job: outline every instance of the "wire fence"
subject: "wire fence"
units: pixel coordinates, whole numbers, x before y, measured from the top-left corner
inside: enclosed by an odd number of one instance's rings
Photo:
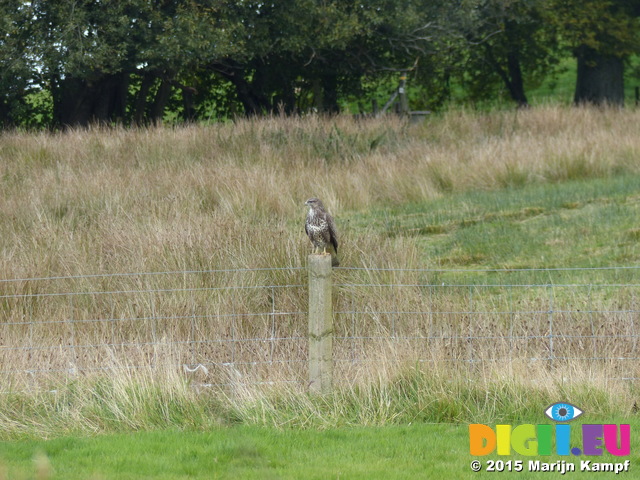
[[[308,383],[307,268],[287,268],[245,269],[106,274],[0,280],[0,374],[7,384],[68,379],[83,375],[108,375],[115,371],[175,369],[198,378],[202,385],[223,386],[231,383]],[[605,372],[609,380],[635,380],[640,378],[638,275],[640,267],[618,267],[551,269],[483,269],[473,270],[372,268],[338,268],[333,271],[333,353],[336,382],[347,382],[383,366],[419,363],[472,372],[474,368],[518,364],[552,369],[572,364]]]

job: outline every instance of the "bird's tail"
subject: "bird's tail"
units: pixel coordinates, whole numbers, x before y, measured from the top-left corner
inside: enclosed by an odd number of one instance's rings
[[[330,247],[328,250],[331,255],[331,257],[332,267],[336,267],[340,265],[336,250],[332,247],[334,246],[330,246]]]

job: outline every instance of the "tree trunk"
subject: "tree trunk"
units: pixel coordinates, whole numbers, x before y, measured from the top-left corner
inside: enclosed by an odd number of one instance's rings
[[[623,59],[612,55],[602,55],[587,47],[580,47],[577,52],[577,78],[574,102],[578,104],[611,105],[624,106],[624,82],[623,78],[624,70]]]
[[[323,112],[334,114],[339,113],[338,96],[338,80],[336,75],[332,73],[328,73],[322,76],[323,96]]]
[[[104,75],[92,81],[70,76],[52,82],[55,86],[52,90],[54,107],[53,114],[55,124],[63,127],[86,126],[92,123],[108,123],[124,118],[128,90],[128,75],[124,74]]]
[[[145,73],[142,78],[139,92],[136,97],[133,116],[133,124],[137,126],[141,126],[144,124],[146,115],[147,99],[150,90],[156,78],[154,74],[150,73]]]
[[[525,93],[523,78],[518,54],[514,52],[509,52],[507,59],[507,64],[510,80],[507,84],[511,97],[517,103],[519,107],[529,107],[528,100]]]
[[[236,74],[232,75],[224,75],[235,87],[237,96],[243,106],[245,111],[245,115],[252,116],[261,115],[270,110],[270,103],[264,96],[257,92],[255,90],[240,74]]]
[[[171,81],[165,78],[162,81],[155,96],[153,104],[151,108],[150,119],[153,124],[161,124],[163,117],[165,108],[170,96],[171,92]]]
[[[503,66],[496,58],[490,44],[485,44],[485,57],[494,70],[502,80],[507,89],[512,100],[516,102],[520,108],[529,106],[525,92],[522,72],[520,64],[520,55],[518,50],[512,50],[508,52],[506,60],[506,70]]]
[[[90,121],[107,124],[116,121],[122,121],[125,115],[129,81],[128,75],[124,73],[118,73],[120,74],[108,75],[102,78],[90,88],[95,93],[93,102]]]
[[[273,102],[273,106],[276,112],[282,114],[291,115],[296,112],[296,100],[294,88],[289,78],[283,75],[282,74],[280,84],[282,89],[280,94],[276,95]]]
[[[317,112],[322,112],[324,107],[324,94],[321,81],[317,76],[314,76],[311,81],[311,86],[313,98],[313,109]]]
[[[112,119],[121,123],[124,123],[126,115],[129,94],[130,76],[128,73],[122,73],[118,75],[119,80],[116,87],[115,92],[114,108],[112,114]]]
[[[192,122],[196,120],[196,109],[194,103],[194,96],[196,92],[194,88],[182,87],[183,111],[183,121],[188,122]]]
[[[0,101],[0,128],[8,128],[14,126],[14,121],[11,114],[11,109],[7,102],[3,101]]]
[[[54,123],[58,126],[64,127],[77,126],[87,126],[91,118],[91,102],[92,92],[87,82],[81,79],[70,76],[64,78],[54,79],[52,91],[53,103],[53,115]]]
[[[232,81],[236,89],[236,93],[244,108],[245,115],[250,116],[263,114],[266,109],[266,102],[262,102],[257,96],[253,94],[249,85],[244,79],[240,79],[234,78]]]
[[[245,67],[235,63],[228,64],[215,63],[211,65],[211,69],[233,84],[237,98],[241,102],[246,116],[257,116],[265,113],[271,111],[271,103],[260,89],[262,82],[262,77],[260,69],[255,70],[251,84],[246,78],[244,74]]]

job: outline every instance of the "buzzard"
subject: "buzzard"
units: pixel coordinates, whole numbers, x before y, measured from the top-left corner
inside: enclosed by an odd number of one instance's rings
[[[305,203],[309,208],[305,224],[305,230],[310,240],[314,247],[314,253],[318,253],[321,248],[323,254],[331,254],[332,258],[332,266],[339,266],[339,261],[337,257],[338,243],[336,230],[333,218],[325,209],[323,203],[319,199],[314,197],[307,200]]]

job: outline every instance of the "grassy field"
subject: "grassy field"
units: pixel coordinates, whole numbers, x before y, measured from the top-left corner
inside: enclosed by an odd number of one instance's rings
[[[86,438],[63,438],[47,442],[36,441],[4,445],[4,454],[0,454],[0,461],[5,462],[5,479],[33,478],[33,473],[40,469],[39,478],[64,479],[108,478],[129,479],[147,478],[162,479],[191,478],[240,478],[244,479],[293,478],[420,478],[427,474],[441,473],[437,478],[445,478],[444,472],[467,472],[468,462],[458,462],[458,457],[466,452],[465,426],[435,426],[417,425],[399,427],[342,429],[319,432],[310,430],[278,431],[248,427],[217,429],[205,432],[165,431]],[[447,445],[441,445],[437,438],[442,435],[448,437]],[[433,465],[432,452],[438,452],[438,466]]]
[[[631,478],[638,467],[638,456],[624,457],[562,457],[557,455],[528,457],[515,454],[503,458],[493,454],[483,457],[470,457],[468,426],[457,424],[415,424],[402,426],[340,428],[320,431],[307,429],[279,430],[251,427],[212,429],[205,432],[169,430],[88,437],[63,437],[48,441],[36,440],[0,444],[0,478],[18,480],[33,478],[40,480],[66,479],[70,480],[101,479],[214,479],[218,478],[251,479],[329,479],[348,478],[359,479],[382,478],[397,479],[426,478],[440,480],[482,478],[496,476],[518,478],[548,478],[549,473],[529,473],[528,461],[554,462],[562,460],[579,465],[581,460],[616,462],[631,460],[630,473],[625,474]],[[487,472],[488,460],[523,461],[523,472]],[[471,461],[478,459],[484,466],[482,473],[473,473],[470,467]],[[637,452],[640,447],[637,437],[632,435],[631,452]],[[571,445],[581,445],[579,437],[573,435]],[[633,433],[640,425],[634,420],[631,427]],[[616,420],[608,417],[604,422],[610,423]]]
[[[4,133],[0,139],[0,357],[3,379],[0,400],[0,455],[8,477],[33,477],[32,456],[42,449],[58,478],[122,478],[135,454],[111,455],[106,444],[140,443],[153,452],[163,435],[177,444],[195,445],[194,479],[208,468],[197,444],[224,450],[227,436],[253,438],[256,471],[277,477],[306,476],[303,463],[341,454],[348,476],[376,476],[376,461],[354,462],[355,450],[387,459],[379,468],[387,472],[400,460],[416,473],[421,469],[467,471],[468,461],[447,453],[466,451],[466,423],[539,422],[541,408],[565,398],[599,418],[633,418],[638,389],[614,378],[640,375],[632,362],[623,371],[611,362],[577,361],[591,347],[620,358],[637,357],[633,311],[637,311],[636,289],[606,285],[637,284],[637,269],[585,270],[581,268],[637,266],[640,259],[638,215],[640,206],[640,110],[543,107],[515,112],[475,113],[455,110],[412,126],[395,119],[358,121],[348,118],[242,120],[234,124],[146,130],[98,129],[50,134]],[[336,314],[336,330],[346,338],[369,336],[383,341],[336,343],[338,360],[361,352],[362,366],[339,363],[336,392],[323,398],[305,394],[305,315],[292,315],[278,325],[277,335],[296,339],[274,350],[255,340],[233,354],[239,365],[269,358],[283,361],[245,372],[247,381],[232,381],[237,371],[213,369],[194,378],[175,366],[185,363],[225,363],[227,352],[211,341],[227,338],[267,338],[275,332],[270,312],[304,312],[306,306],[303,285],[309,244],[303,233],[304,201],[311,196],[321,197],[338,221],[343,269],[336,269],[336,312],[359,311],[361,315]],[[513,335],[543,335],[548,316],[549,285],[579,285],[554,289],[555,329],[586,337],[597,333],[600,344],[587,344],[570,336],[556,344],[557,355],[574,359],[552,366],[530,360],[547,354],[545,342],[512,342]],[[91,471],[64,455],[84,447],[120,460]],[[422,456],[396,451],[403,434],[434,454]],[[289,463],[279,463],[279,450],[291,451],[295,437],[311,445]],[[388,341],[391,333],[422,339],[428,327],[442,342]],[[188,460],[168,466],[167,478],[187,477]],[[356,448],[346,450],[339,441],[322,453],[312,446],[341,437]],[[400,324],[391,312],[455,312],[434,317],[406,314]],[[357,286],[369,284],[431,285],[382,290]],[[371,446],[379,436],[389,437],[389,456]],[[252,476],[228,459],[229,476]],[[231,390],[209,391],[199,384],[231,383]],[[253,321],[228,321],[228,314],[246,315],[259,312]],[[168,275],[119,275],[124,273],[188,272]],[[434,439],[444,438],[445,449],[429,446]],[[119,292],[115,295],[88,293],[69,296],[68,292]],[[248,289],[229,294],[230,284]],[[526,312],[503,317],[503,311]]]

